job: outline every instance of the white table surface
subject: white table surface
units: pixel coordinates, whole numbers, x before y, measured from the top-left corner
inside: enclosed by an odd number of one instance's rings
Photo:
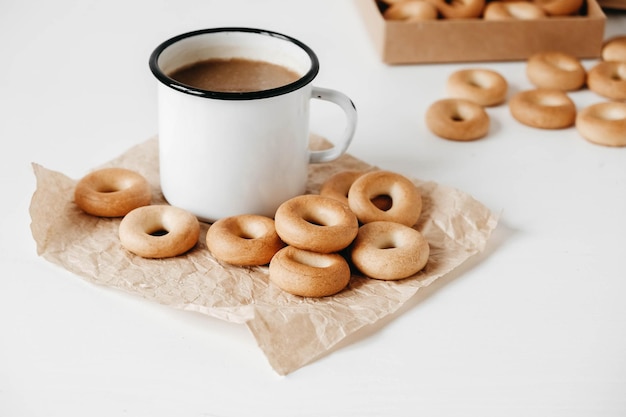
[[[379,61],[352,1],[180,1],[3,0],[0,6],[0,177],[2,193],[0,242],[0,416],[372,416],[626,416],[626,148],[612,149],[589,144],[573,129],[546,132],[515,123],[505,105],[488,110],[493,122],[488,138],[470,143],[457,143],[437,138],[424,127],[424,112],[431,102],[444,96],[444,81],[453,70],[476,65],[498,70],[510,81],[511,93],[530,87],[522,62],[468,64],[388,66]],[[260,27],[289,34],[311,45],[322,63],[316,85],[340,89],[352,97],[359,111],[359,128],[348,152],[370,164],[458,188],[472,195],[501,217],[485,251],[412,298],[397,314],[346,339],[324,357],[287,376],[281,378],[271,368],[246,327],[148,302],[115,290],[97,287],[39,257],[30,233],[28,208],[35,184],[31,161],[76,178],[156,134],[156,85],[146,63],[154,46],[172,35],[200,28],[231,25]],[[334,113],[320,105],[313,118],[314,131],[331,137],[341,124]],[[610,15],[605,35],[626,34],[626,15]],[[602,99],[587,90],[570,94],[579,108]]]

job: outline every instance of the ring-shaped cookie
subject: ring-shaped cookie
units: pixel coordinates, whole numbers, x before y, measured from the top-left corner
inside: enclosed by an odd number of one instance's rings
[[[269,265],[269,280],[281,289],[291,294],[306,297],[323,297],[333,295],[341,291],[348,285],[351,275],[350,268],[346,260],[341,255],[334,253],[320,253],[299,249],[292,246],[287,246],[276,253]]]
[[[579,132],[584,138],[593,143],[606,146],[617,147],[622,147],[626,146],[626,103],[614,102],[604,102],[591,105],[585,108],[578,113],[576,120],[576,127]]]
[[[597,64],[588,71],[587,84],[590,90],[604,97],[614,100],[626,100],[626,62],[612,61],[602,61]]]
[[[347,205],[348,205],[348,193],[350,188],[356,179],[363,175],[364,171],[345,170],[347,171],[341,171],[333,175],[323,182],[320,188],[320,195],[338,200]]]
[[[483,137],[488,133],[490,125],[490,120],[488,114],[482,106],[472,101],[464,99],[455,99],[450,98],[436,101],[428,108],[425,117],[426,124],[430,131],[441,138],[458,141],[469,141],[479,139]]]
[[[320,191],[320,195],[335,199],[349,206],[348,197],[349,189],[357,178],[363,175],[366,171],[352,171],[342,171],[335,174],[328,178],[321,186]],[[391,206],[391,199],[387,196],[382,195],[374,198],[373,202],[380,210],[388,210]]]
[[[601,55],[604,61],[613,61],[626,62],[626,34],[621,36],[617,36],[609,39],[603,44]]]
[[[177,207],[166,205],[151,205],[137,208],[129,212],[121,221],[119,227],[119,236],[122,246],[132,253],[145,258],[166,258],[180,255],[190,250],[198,241],[200,229],[198,219],[187,211]]]
[[[531,83],[538,88],[558,89],[565,91],[574,91],[583,87],[586,81],[586,71],[580,61],[575,56],[561,52],[541,52],[533,55],[527,60],[526,71],[527,76]]]
[[[519,92],[512,97],[509,102],[509,109],[512,116],[521,123],[533,127],[543,129],[559,129],[568,127],[574,125],[576,114],[576,108],[574,102],[568,97],[566,93],[560,90],[550,89],[537,89]]]
[[[219,219],[210,226],[206,236],[207,247],[216,259],[233,265],[244,266],[255,266],[268,264],[271,259],[284,245],[275,230],[274,220],[268,217],[252,214],[243,214]]]
[[[446,85],[447,93],[449,97],[469,100],[473,101],[482,106],[493,106],[502,103],[506,98],[508,88],[508,84],[506,80],[502,75],[495,71],[487,69],[474,68],[472,69],[465,69],[456,71],[449,76]]]
[[[422,208],[422,197],[420,191],[408,178],[396,173],[381,170],[369,172],[357,178],[350,188],[348,196],[349,207],[361,223],[366,223],[383,220],[395,222],[409,226],[414,225],[419,218]],[[391,201],[391,207],[387,210],[379,208],[373,201],[379,196],[388,196]]]
[[[499,1],[491,1],[486,4],[483,14],[483,18],[486,20],[534,20],[546,17],[546,14],[541,7],[529,1]]]
[[[392,222],[379,221],[366,224],[360,227],[359,232],[351,247],[350,254],[352,262],[363,274],[371,278],[383,280],[397,280],[407,278],[421,271],[427,263],[430,253],[430,247],[425,237],[418,231],[410,227]]]
[[[432,4],[425,0],[405,0],[405,1],[393,3],[383,13],[383,17],[388,20],[395,20],[409,22],[413,22],[427,20],[434,20],[438,18],[438,9]]]
[[[438,11],[444,18],[451,19],[477,18],[481,16],[487,0],[457,0],[453,1],[445,0],[426,0],[434,4]]]
[[[302,249],[322,253],[337,252],[347,247],[352,241],[358,232],[358,220],[354,213],[344,204],[334,199],[318,195],[308,194],[295,197],[286,201],[279,206],[275,214],[275,228],[280,238],[287,244]]]
[[[531,0],[540,7],[550,16],[565,16],[574,14],[578,12],[581,8],[583,4],[583,0]]]
[[[89,173],[78,182],[74,191],[74,200],[78,207],[89,214],[101,217],[122,217],[135,208],[151,204],[151,190],[148,181],[141,175],[134,171],[122,168],[106,168]]]

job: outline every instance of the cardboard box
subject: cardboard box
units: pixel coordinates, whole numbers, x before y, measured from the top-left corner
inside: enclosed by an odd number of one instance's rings
[[[378,0],[355,0],[375,46],[383,62],[390,64],[433,63],[525,60],[532,54],[543,51],[558,51],[568,53],[580,58],[598,58],[601,53],[606,17],[596,0],[586,0],[580,14],[575,16],[556,17],[534,20],[488,21],[481,19],[442,19],[412,23],[397,21],[385,20],[382,15],[382,8],[386,7]]]
[[[610,9],[622,10],[626,10],[626,0],[598,0],[599,5],[603,8]]]

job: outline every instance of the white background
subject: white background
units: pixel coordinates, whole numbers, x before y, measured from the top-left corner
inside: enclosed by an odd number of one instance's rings
[[[524,73],[524,62],[467,64],[386,66],[377,57],[357,10],[352,1],[199,1],[0,0],[0,176],[2,195],[0,223],[0,416],[379,416],[626,416],[626,148],[614,149],[589,144],[573,129],[545,131],[522,126],[511,117],[505,104],[488,110],[493,124],[487,138],[469,144],[437,139],[425,128],[424,113],[432,101],[444,97],[445,78],[456,69],[478,66],[499,70],[510,82],[510,94],[531,87]],[[245,327],[173,309],[93,285],[38,257],[30,232],[28,208],[35,184],[31,161],[76,178],[156,134],[156,84],[146,65],[153,48],[166,38],[189,30],[229,25],[261,27],[289,34],[312,46],[322,61],[316,85],[340,89],[353,98],[359,112],[359,126],[349,152],[370,164],[461,189],[478,199],[501,217],[486,250],[420,293],[393,316],[350,337],[322,358],[283,378],[275,373]],[[341,127],[340,116],[320,105],[314,112],[313,130],[331,138]],[[607,23],[607,36],[626,32],[626,15],[614,14]],[[587,90],[570,94],[579,108],[604,100]]]

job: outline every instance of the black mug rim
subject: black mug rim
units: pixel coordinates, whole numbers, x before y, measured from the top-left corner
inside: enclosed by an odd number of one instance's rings
[[[319,71],[319,61],[316,55],[312,49],[302,42],[292,37],[273,31],[255,28],[245,27],[220,27],[214,28],[202,29],[184,33],[173,37],[161,43],[151,54],[149,60],[149,67],[154,76],[163,84],[177,91],[199,97],[228,100],[247,100],[267,98],[282,95],[297,90],[310,83],[317,75]],[[256,33],[261,35],[270,36],[294,43],[308,54],[311,61],[311,66],[307,72],[297,80],[289,84],[271,89],[248,92],[225,92],[213,91],[201,89],[181,83],[167,76],[161,69],[158,64],[158,60],[161,54],[165,49],[181,40],[195,36],[217,32],[237,32]]]

